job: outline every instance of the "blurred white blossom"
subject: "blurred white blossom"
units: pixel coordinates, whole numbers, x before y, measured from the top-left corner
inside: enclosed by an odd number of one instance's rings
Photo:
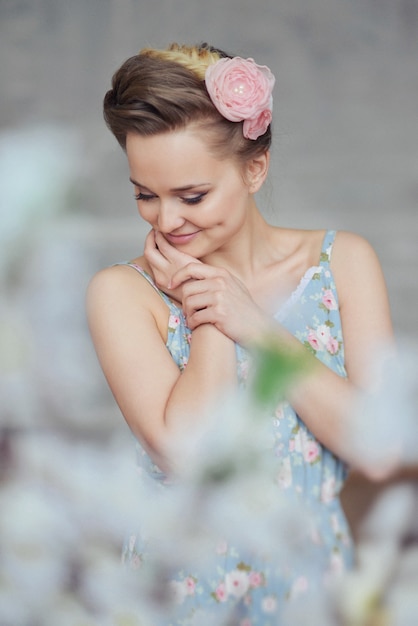
[[[4,626],[59,625],[78,626],[82,624],[100,626],[107,624],[140,625],[135,614],[137,590],[135,580],[121,565],[121,542],[127,526],[135,522],[138,515],[138,502],[133,468],[130,456],[119,458],[113,446],[124,449],[120,440],[103,445],[79,444],[61,436],[27,432],[3,437],[3,452],[8,461],[7,467],[3,467],[0,506],[2,513],[0,520],[0,623]]]
[[[372,374],[375,384],[372,391],[359,392],[353,407],[350,407],[350,417],[346,421],[345,437],[352,450],[352,458],[356,460],[359,467],[364,469],[376,478],[383,478],[391,475],[397,468],[412,465],[418,465],[418,421],[417,417],[418,383],[418,348],[401,340],[396,354],[392,348],[383,349],[376,353]]]
[[[362,524],[356,552],[356,567],[346,574],[338,589],[337,602],[344,626],[365,626],[372,624],[386,626],[409,626],[418,622],[418,600],[412,589],[418,589],[418,487],[412,483],[402,482],[386,488],[378,497]]]

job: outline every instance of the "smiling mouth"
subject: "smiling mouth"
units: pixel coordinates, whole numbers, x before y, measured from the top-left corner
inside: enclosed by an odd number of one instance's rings
[[[196,237],[200,232],[200,230],[189,233],[177,235],[171,234],[164,234],[165,239],[169,242],[173,244],[183,244],[187,243]]]

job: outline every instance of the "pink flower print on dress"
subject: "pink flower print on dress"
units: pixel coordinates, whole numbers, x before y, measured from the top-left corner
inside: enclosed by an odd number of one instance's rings
[[[320,448],[317,442],[313,440],[310,440],[305,443],[303,447],[303,454],[305,462],[313,463],[320,458]]]
[[[168,325],[169,329],[174,330],[175,330],[180,323],[180,319],[178,316],[171,314],[169,317]]]
[[[257,571],[251,571],[249,574],[249,583],[251,588],[255,588],[259,587],[264,584],[264,578],[262,573]]]
[[[228,597],[226,586],[224,583],[220,583],[213,594],[218,602],[226,602]]]
[[[322,298],[322,302],[325,307],[329,310],[337,310],[337,304],[333,293],[331,289],[325,289]]]
[[[337,354],[339,350],[339,343],[337,339],[333,337],[330,337],[326,345],[326,348],[329,353],[333,355]]]
[[[188,595],[195,595],[196,583],[195,579],[191,577],[187,577],[184,582],[187,596]]]
[[[236,569],[230,572],[225,575],[225,584],[227,593],[237,598],[241,598],[245,595],[249,588],[249,574],[245,571]]]
[[[308,332],[307,340],[311,347],[316,351],[322,351],[324,348],[316,333],[313,329],[309,329]]]
[[[271,614],[276,612],[277,608],[277,599],[273,596],[269,595],[271,596],[265,596],[263,599],[261,604],[263,612],[266,613]]]

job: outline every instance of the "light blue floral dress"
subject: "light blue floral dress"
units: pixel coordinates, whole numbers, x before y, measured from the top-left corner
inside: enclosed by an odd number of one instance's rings
[[[280,404],[271,419],[274,442],[272,449],[278,463],[277,486],[280,492],[292,499],[302,499],[314,513],[316,524],[309,531],[309,554],[305,551],[302,559],[289,563],[273,563],[254,554],[244,554],[233,545],[221,541],[215,548],[210,570],[203,575],[199,570],[184,569],[173,574],[170,584],[176,595],[176,602],[168,619],[161,622],[165,626],[185,626],[191,624],[206,624],[236,626],[271,626],[284,623],[285,605],[337,577],[351,566],[353,549],[349,529],[339,501],[339,493],[346,477],[346,466],[313,436],[289,404],[285,402]],[[345,378],[344,347],[337,293],[330,265],[331,254],[336,232],[331,230],[326,232],[318,265],[308,269],[291,297],[281,307],[274,317],[285,327],[320,360],[339,375]],[[187,367],[192,332],[187,328],[182,310],[157,288],[148,274],[138,266],[131,265],[149,281],[160,294],[170,309],[167,348],[181,371]],[[148,546],[141,539],[139,533],[133,532],[126,541],[123,558],[130,568],[138,568],[138,576],[146,560]],[[165,477],[137,443],[139,467],[161,485],[165,483]],[[248,353],[237,344],[236,349],[239,379],[244,386],[250,364]],[[310,558],[315,567],[305,567]]]

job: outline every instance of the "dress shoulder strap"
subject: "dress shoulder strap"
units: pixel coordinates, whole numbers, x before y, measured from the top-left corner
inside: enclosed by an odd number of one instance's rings
[[[128,262],[118,263],[114,265],[123,265],[131,267],[144,277],[157,292],[171,309],[172,302],[165,293],[158,288],[153,279],[142,267],[134,263]]]
[[[336,230],[328,230],[325,234],[321,250],[320,259],[320,263],[319,261],[320,266],[329,266],[331,259],[333,247],[335,239],[337,232]]]

